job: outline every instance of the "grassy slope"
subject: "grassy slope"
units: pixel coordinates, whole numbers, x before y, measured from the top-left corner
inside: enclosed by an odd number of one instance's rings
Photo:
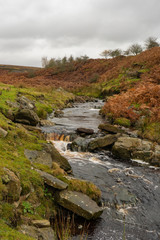
[[[45,141],[42,136],[35,131],[30,132],[25,129],[22,125],[14,123],[2,114],[8,112],[10,108],[6,103],[7,100],[14,102],[17,97],[17,93],[24,95],[36,102],[37,110],[39,114],[42,110],[45,112],[51,112],[52,109],[58,107],[62,107],[65,105],[65,101],[73,98],[72,94],[62,91],[60,92],[55,90],[45,91],[47,92],[33,89],[29,89],[25,88],[21,89],[8,85],[0,84],[1,95],[0,96],[0,126],[8,132],[7,138],[0,138],[0,176],[4,176],[4,167],[5,167],[13,171],[19,178],[21,182],[22,191],[21,195],[25,195],[31,192],[30,198],[31,200],[30,206],[34,205],[37,201],[41,203],[41,207],[34,208],[34,214],[29,217],[35,218],[39,218],[43,217],[45,213],[45,209],[54,208],[51,200],[45,198],[44,186],[42,180],[35,170],[34,171],[29,160],[26,159],[24,155],[24,149],[42,150],[42,145]],[[13,205],[10,200],[13,196],[6,195],[6,187],[3,183],[0,177],[0,216],[4,220],[0,222],[0,233],[1,239],[31,239],[21,235],[4,224],[4,221],[11,225],[18,221],[17,216],[19,210],[22,215],[23,213],[23,209],[22,207],[18,210]],[[33,185],[35,192],[31,191]],[[25,217],[30,214],[28,212]]]
[[[45,118],[47,114],[58,108],[63,108],[68,101],[74,99],[74,95],[61,89],[56,90],[52,88],[20,88],[0,83],[0,127],[7,131],[8,135],[4,138],[0,137],[0,219],[1,217],[0,226],[0,238],[5,240],[14,239],[18,240],[23,239],[30,240],[31,238],[24,236],[13,229],[9,227],[26,222],[30,219],[35,219],[48,218],[48,216],[53,215],[56,208],[52,194],[46,189],[42,180],[38,173],[34,169],[34,167],[47,172],[61,179],[69,184],[69,190],[75,190],[86,193],[93,199],[98,200],[101,194],[98,188],[94,184],[78,180],[67,180],[65,177],[66,173],[55,163],[51,169],[48,167],[41,164],[33,164],[25,157],[24,152],[25,149],[36,150],[42,150],[42,145],[46,142],[42,134],[36,130],[28,131],[25,127],[20,124],[15,123],[5,117],[9,114],[10,111],[16,111],[16,108],[8,106],[8,101],[14,103],[18,96],[25,96],[35,102],[37,112],[40,117]],[[28,198],[21,203],[17,209],[13,204],[14,196],[11,191],[8,195],[3,178],[5,175],[4,168],[8,168],[16,174],[20,180],[22,189],[21,195],[24,196],[30,194]],[[32,191],[33,187],[35,191]]]

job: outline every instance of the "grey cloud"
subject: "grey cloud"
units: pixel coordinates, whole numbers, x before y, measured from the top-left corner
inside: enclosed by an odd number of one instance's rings
[[[0,50],[2,54],[0,56],[0,64],[4,61],[11,63],[11,59],[8,54],[12,54],[12,64],[14,64],[14,57],[24,64],[30,60],[31,64],[36,65],[40,65],[40,56],[44,55],[49,56],[53,54],[55,58],[64,54],[78,54],[85,53],[93,57],[98,57],[98,53],[104,49],[109,48],[125,47],[134,42],[139,42],[143,41],[149,36],[159,37],[160,27],[159,13],[160,7],[160,0],[154,0],[106,0],[49,0],[45,1],[39,0],[6,0],[4,1],[0,0],[1,5],[0,10]],[[24,57],[18,55],[20,51],[24,53]]]

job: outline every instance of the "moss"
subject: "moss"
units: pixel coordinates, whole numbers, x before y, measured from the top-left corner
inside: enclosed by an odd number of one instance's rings
[[[130,127],[131,125],[131,123],[129,119],[125,118],[118,118],[116,119],[115,119],[114,123],[125,127]]]
[[[78,179],[72,178],[68,178],[61,175],[62,176],[57,176],[59,179],[67,183],[68,184],[68,188],[69,190],[81,192],[87,195],[91,198],[97,202],[99,202],[101,196],[101,192],[97,186],[96,186],[91,182]]]
[[[11,204],[4,202],[3,202],[0,207],[0,215],[2,219],[11,224],[14,220],[14,206]]]
[[[11,228],[5,224],[1,219],[0,221],[0,239],[3,240],[21,240],[19,239],[28,240],[34,240],[34,238],[29,237],[19,232],[15,229]]]
[[[140,135],[144,138],[146,138],[152,141],[158,142],[160,145],[160,123],[158,122],[154,122],[152,123],[146,123],[145,128],[144,125],[142,129],[142,127],[138,129],[140,130]]]

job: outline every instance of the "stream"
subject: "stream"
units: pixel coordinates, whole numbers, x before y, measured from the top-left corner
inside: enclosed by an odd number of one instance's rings
[[[72,152],[67,149],[67,144],[75,136],[77,127],[92,128],[96,132],[98,132],[98,125],[103,121],[99,114],[99,108],[103,105],[102,101],[92,103],[74,104],[74,108],[68,108],[64,109],[64,116],[60,118],[56,118],[52,115],[48,118],[57,125],[49,127],[43,127],[42,130],[47,134],[61,154],[67,158],[72,166],[74,177],[92,181],[95,185],[99,187],[102,193],[102,206],[104,207],[104,211],[100,218],[91,222],[88,231],[88,235],[87,239],[92,240],[156,240],[160,239],[160,170],[150,166],[136,166],[129,162],[124,162],[114,158],[110,151],[104,150],[100,152],[91,153],[85,152]],[[79,239],[77,235],[73,239]]]

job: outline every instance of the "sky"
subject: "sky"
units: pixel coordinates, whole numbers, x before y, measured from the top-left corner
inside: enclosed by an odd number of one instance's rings
[[[160,0],[13,0],[0,0],[0,64],[7,64],[31,66],[41,66],[41,61],[42,57],[53,58],[61,58],[65,56],[70,56],[71,54],[75,57],[86,55],[92,58],[100,58],[100,53],[107,49],[114,49],[119,48],[125,51],[132,43],[139,43],[143,45],[146,39],[151,36],[157,38],[160,42]]]

